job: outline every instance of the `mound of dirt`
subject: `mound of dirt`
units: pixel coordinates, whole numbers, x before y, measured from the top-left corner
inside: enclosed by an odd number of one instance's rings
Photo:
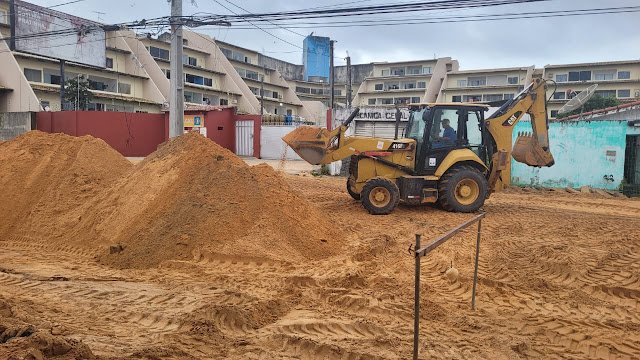
[[[93,214],[86,218],[84,228],[89,233],[82,241],[98,240],[101,245],[118,244],[115,251],[105,252],[100,258],[102,262],[120,267],[144,267],[153,266],[170,259],[198,259],[209,254],[285,260],[316,259],[335,253],[336,233],[320,213],[291,189],[281,176],[267,165],[251,167],[230,151],[197,134],[189,134],[175,139],[162,146],[114,184],[95,205]]]
[[[34,326],[14,317],[12,307],[8,302],[0,298],[0,358],[12,360],[33,359],[54,359],[61,360],[84,359],[95,359],[95,357],[87,345],[77,340],[58,335],[52,335],[49,331],[42,329],[38,329]]]
[[[37,131],[31,131],[10,141],[0,143],[0,186],[2,197],[0,208],[0,236],[9,235],[55,238],[64,237],[70,229],[78,225],[79,220],[87,210],[87,206],[95,196],[132,168],[132,164],[102,140],[89,136],[75,137],[62,134],[49,134]]]

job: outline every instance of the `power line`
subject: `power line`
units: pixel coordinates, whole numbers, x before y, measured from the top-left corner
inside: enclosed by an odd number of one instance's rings
[[[76,3],[83,1],[87,1],[85,0],[72,0],[74,1],[70,1],[54,5],[53,5],[46,8],[52,9],[53,8],[62,6],[71,4]]]
[[[270,23],[294,34],[304,37],[306,37],[306,36],[294,31],[278,25],[279,24],[273,23],[275,22],[267,21]],[[246,12],[251,15],[255,15],[243,8],[238,5],[233,4],[231,1],[227,0],[224,0],[228,3]]]
[[[617,14],[624,13],[633,13],[640,12],[640,9],[619,10],[614,8],[610,10],[588,9],[582,10],[578,12],[561,12],[545,14],[539,13],[517,14],[507,15],[501,14],[487,15],[472,15],[465,17],[460,17],[456,20],[452,19],[436,20],[420,20],[410,21],[398,19],[380,20],[366,23],[338,22],[314,23],[305,25],[303,24],[288,24],[286,27],[298,29],[331,28],[367,27],[384,26],[395,26],[406,25],[429,24],[452,23],[476,22],[509,20],[547,18],[595,15]],[[247,30],[252,28],[244,27],[237,27],[236,25],[235,30]],[[270,30],[274,28],[266,27]]]

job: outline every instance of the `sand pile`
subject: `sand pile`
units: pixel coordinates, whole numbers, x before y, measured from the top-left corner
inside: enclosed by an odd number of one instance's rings
[[[89,136],[75,137],[62,134],[48,134],[37,131],[31,131],[11,141],[0,143],[0,219],[0,236],[15,235],[55,238],[66,236],[69,230],[76,226],[87,210],[87,206],[95,196],[133,167],[128,161],[103,141]]]
[[[139,267],[154,266],[167,259],[190,259],[218,255],[292,260],[299,259],[318,259],[333,253],[338,240],[335,233],[317,210],[291,190],[282,177],[267,165],[250,167],[230,151],[197,134],[189,134],[170,141],[148,157],[114,185],[98,203],[90,227],[102,243],[118,244],[124,246],[124,251],[105,254],[101,261],[123,267]]]

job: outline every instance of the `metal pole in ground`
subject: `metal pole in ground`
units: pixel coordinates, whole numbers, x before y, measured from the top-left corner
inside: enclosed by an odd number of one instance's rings
[[[481,234],[481,225],[482,219],[481,217],[478,221],[477,237],[476,244],[476,253],[475,260],[474,275],[472,293],[472,309],[475,310],[476,308],[476,303],[475,299],[476,295],[477,277],[478,273],[479,253]]]
[[[418,360],[419,327],[420,311],[420,255],[416,253],[415,256],[415,283],[414,306],[414,329],[413,360]],[[415,247],[416,251],[420,248],[421,234],[416,234],[416,243]]]
[[[334,107],[334,94],[335,82],[334,61],[334,40],[330,40],[330,50],[329,54],[330,58],[330,77],[329,81],[330,83],[330,99],[329,104],[331,109],[335,108]]]
[[[352,77],[351,60],[350,56],[346,56],[347,76],[347,82],[346,87],[347,85],[346,94],[347,92],[346,104],[348,109],[351,109],[352,103]]]

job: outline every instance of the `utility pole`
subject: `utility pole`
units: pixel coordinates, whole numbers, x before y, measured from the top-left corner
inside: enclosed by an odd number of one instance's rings
[[[261,83],[260,94],[260,113],[262,117],[264,114],[264,79],[266,72],[266,67],[263,61],[263,73],[265,74],[262,74],[260,79]]]
[[[174,138],[184,133],[184,86],[183,63],[183,46],[182,23],[182,0],[171,0],[171,48],[170,65],[171,77],[170,81],[169,118],[169,137]]]
[[[330,84],[330,108],[333,109],[334,107],[334,94],[335,82],[334,61],[334,40],[330,40],[330,80],[329,78]]]
[[[351,61],[350,56],[346,56],[347,76],[346,93],[347,98],[346,100],[347,104],[347,108],[351,109],[352,103],[352,86]]]
[[[64,60],[60,60],[60,105],[61,103],[60,111],[65,111],[64,107],[65,99],[64,101],[65,93],[65,62]]]
[[[10,40],[9,47],[10,45],[10,50],[15,51],[16,49],[15,39],[16,35],[16,11],[15,0],[10,0],[10,5],[9,9],[10,17]]]

